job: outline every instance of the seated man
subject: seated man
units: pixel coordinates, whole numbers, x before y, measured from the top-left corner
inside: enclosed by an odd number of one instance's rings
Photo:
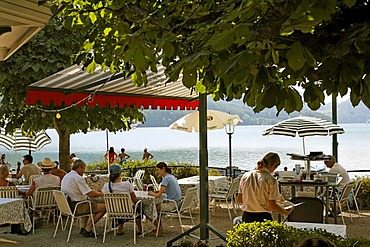
[[[31,196],[34,192],[37,189],[41,187],[56,187],[60,186],[60,178],[57,176],[51,174],[51,170],[55,167],[55,165],[51,160],[50,158],[44,158],[43,162],[42,160],[41,168],[43,172],[43,175],[33,180],[31,186],[28,191],[27,190],[26,196]]]
[[[25,179],[25,184],[28,184],[29,182],[29,177],[32,175],[41,175],[41,168],[38,166],[34,164],[32,164],[33,160],[33,157],[30,155],[24,155],[23,158],[23,163],[24,165],[16,176],[17,179],[19,179],[23,174]]]
[[[32,196],[36,189],[43,187],[59,187],[61,183],[60,178],[51,174],[51,170],[53,169],[55,165],[51,160],[50,158],[44,158],[44,159],[41,164],[41,168],[43,172],[43,175],[34,179],[32,182],[31,186],[25,195],[26,197],[31,196]],[[36,225],[38,226],[43,223],[42,219],[39,220],[39,216],[37,212],[35,211],[34,210],[33,217],[35,217]]]
[[[75,159],[72,166],[72,170],[67,174],[64,177],[61,183],[61,189],[64,193],[68,195],[71,208],[73,210],[75,206],[78,202],[83,201],[87,199],[87,197],[100,197],[105,195],[100,191],[92,190],[88,185],[85,180],[82,176],[84,174],[86,166],[85,162],[79,159]],[[94,223],[98,222],[104,215],[106,211],[105,204],[103,203],[95,203],[91,202],[92,206],[93,216]],[[92,228],[92,222],[87,223],[88,217],[85,217],[80,220],[80,234],[89,237],[95,237]],[[89,212],[89,208],[88,204],[82,204],[77,207],[76,215],[80,215]]]
[[[338,198],[338,196],[341,192],[343,188],[346,184],[350,182],[350,178],[349,175],[344,167],[337,163],[335,157],[331,155],[327,155],[328,159],[324,161],[325,165],[329,168],[330,168],[329,173],[339,174],[340,180],[335,189],[336,194],[336,198]],[[339,214],[341,212],[337,209],[333,210],[333,206],[331,203],[330,207],[332,208],[331,210],[334,214],[335,215]],[[332,194],[332,190],[330,190],[329,193],[329,198],[333,199],[334,195]],[[332,214],[328,215],[332,217]]]
[[[336,188],[339,190],[342,190],[345,185],[349,182],[350,182],[350,178],[345,168],[343,168],[340,164],[336,163],[335,157],[331,155],[328,155],[328,159],[324,161],[325,165],[329,168],[330,168],[329,172],[331,173],[338,174],[341,179]]]

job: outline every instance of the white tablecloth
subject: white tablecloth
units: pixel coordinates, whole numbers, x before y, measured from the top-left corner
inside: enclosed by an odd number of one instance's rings
[[[156,198],[150,195],[149,196],[147,191],[134,191],[135,194],[138,199],[142,201],[143,211],[144,214],[153,220],[157,218],[158,216],[157,210],[156,207],[157,204],[161,204],[164,198],[164,196],[163,194],[161,198]]]
[[[184,196],[187,190],[192,187],[193,187],[197,186],[199,191],[199,186],[200,180],[199,176],[191,176],[193,177],[181,178],[183,179],[178,179],[178,182],[180,186],[182,194],[182,196]],[[209,191],[212,192],[214,187],[219,186],[222,184],[226,184],[227,182],[227,177],[225,176],[208,176]]]
[[[30,231],[32,226],[30,218],[25,206],[24,200],[20,198],[0,198],[0,225],[8,223],[13,224],[23,223],[26,231]]]
[[[89,176],[84,176],[85,180],[91,189],[101,191],[101,190],[103,187],[103,185],[109,181],[109,176],[107,175],[98,175],[93,177]]]
[[[301,229],[312,230],[316,228],[317,229],[322,229],[327,231],[328,232],[333,233],[338,236],[341,236],[345,238],[347,234],[346,233],[346,225],[330,224],[311,223],[303,222],[286,222],[285,224],[292,227]]]

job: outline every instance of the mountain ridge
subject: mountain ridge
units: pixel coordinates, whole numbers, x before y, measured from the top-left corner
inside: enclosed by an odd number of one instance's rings
[[[282,112],[276,117],[276,108],[266,109],[259,113],[254,113],[252,108],[246,105],[240,100],[235,100],[227,102],[225,101],[220,101],[216,102],[209,98],[207,106],[209,110],[216,110],[238,115],[243,121],[243,122],[238,125],[271,125],[283,120],[301,115],[322,118],[331,121],[332,104],[331,102],[324,105],[317,111],[313,111],[305,105],[301,112],[294,112],[289,114]],[[353,107],[349,100],[338,103],[337,109],[338,115],[337,113],[338,124],[345,123],[367,123],[370,118],[370,110],[361,102],[358,106]],[[193,111],[165,110],[142,110],[147,121],[140,126],[147,127],[167,127],[181,117]]]

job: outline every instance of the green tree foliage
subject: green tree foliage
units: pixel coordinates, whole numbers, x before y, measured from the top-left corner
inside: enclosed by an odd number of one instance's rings
[[[33,83],[72,65],[73,61],[73,55],[77,53],[86,38],[84,32],[66,30],[62,25],[61,20],[56,19],[52,21],[31,40],[6,61],[0,63],[0,93],[2,98],[0,110],[1,122],[2,126],[6,125],[6,130],[11,133],[16,128],[21,128],[26,132],[30,132],[48,128],[55,128],[59,135],[59,148],[60,154],[59,158],[62,166],[65,170],[69,170],[68,159],[70,148],[70,134],[76,133],[81,131],[85,133],[90,129],[107,129],[111,131],[127,130],[131,121],[143,121],[143,115],[135,108],[126,107],[121,109],[119,108],[91,108],[74,106],[66,109],[67,106],[59,108],[54,107],[28,106],[25,104],[27,86]],[[60,110],[61,118],[56,118],[56,110]]]
[[[147,83],[145,71],[149,69],[156,72],[156,64],[160,62],[167,68],[166,72],[171,80],[177,80],[182,73],[184,85],[199,92],[210,94],[216,100],[224,100],[241,99],[256,112],[275,107],[278,113],[283,110],[289,113],[302,110],[304,100],[312,110],[318,109],[324,102],[325,94],[346,95],[351,90],[351,102],[355,107],[361,100],[370,108],[370,76],[366,73],[370,67],[369,18],[370,6],[367,0],[247,0],[193,1],[185,0],[163,1],[150,0],[144,1],[120,0],[59,0],[59,4],[66,5],[64,12],[66,26],[75,30],[82,30],[90,33],[79,56],[91,71],[98,64],[113,71],[131,71],[135,84],[141,85]],[[303,99],[298,90],[303,89]]]

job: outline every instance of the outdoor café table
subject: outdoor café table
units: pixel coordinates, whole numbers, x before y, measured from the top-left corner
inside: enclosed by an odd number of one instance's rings
[[[16,185],[17,189],[22,192],[27,192],[29,190],[30,186],[31,185]]]
[[[200,179],[198,174],[197,176],[193,176],[185,178],[179,179],[178,180],[183,197],[189,188],[197,186],[199,190],[199,185]],[[227,183],[227,177],[225,176],[208,176],[208,181],[210,189],[211,191],[215,186],[219,186]]]
[[[315,223],[301,222],[285,222],[286,225],[291,226],[295,228],[309,230],[318,229],[322,229],[341,237],[346,238],[347,234],[346,229],[346,225],[328,224]]]
[[[157,210],[156,207],[157,204],[161,204],[165,196],[163,193],[160,198],[156,198],[150,195],[148,195],[148,191],[134,191],[135,195],[136,195],[137,199],[142,201],[143,213],[147,216],[153,220],[157,218],[158,216]]]
[[[105,175],[88,176],[84,176],[85,180],[91,189],[99,191],[103,188],[103,185],[109,181],[109,176],[105,174]]]
[[[329,215],[329,188],[332,188],[333,192],[334,191],[337,184],[333,182],[316,182],[312,180],[301,180],[303,181],[299,183],[293,182],[287,182],[279,181],[279,188],[281,192],[281,186],[287,186],[291,187],[291,198],[295,197],[295,193],[296,189],[297,186],[302,187],[314,187],[315,189],[315,196],[317,196],[317,192],[318,188],[325,188],[325,202],[324,200],[324,196],[322,199],[326,206],[325,207],[325,223],[328,223]],[[334,210],[336,207],[336,202],[335,193],[333,193],[334,197]],[[334,216],[335,224],[337,224],[337,218],[335,217]]]
[[[0,225],[8,223],[12,224],[16,224],[20,223],[24,224],[24,226],[25,230],[29,232],[30,231],[32,226],[31,221],[29,215],[25,206],[24,200],[21,198],[0,198]]]

